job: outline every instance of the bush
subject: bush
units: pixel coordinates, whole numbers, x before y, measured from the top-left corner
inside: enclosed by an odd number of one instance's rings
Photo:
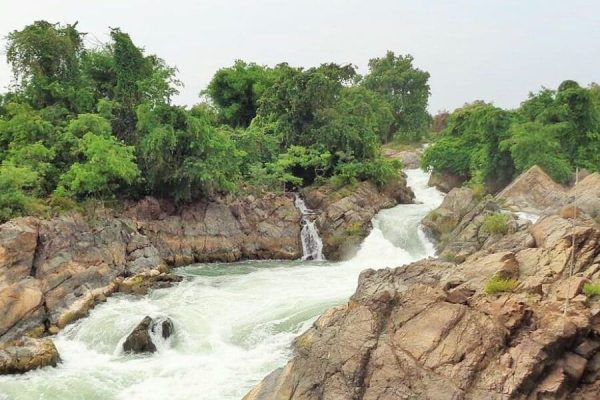
[[[514,279],[507,278],[503,278],[498,276],[494,276],[487,281],[484,287],[484,292],[489,295],[504,292],[509,292],[513,290],[518,284],[518,280]]]
[[[498,213],[493,214],[485,215],[483,222],[482,227],[484,231],[490,234],[500,234],[505,235],[508,231],[508,216],[504,214]]]
[[[583,291],[586,296],[591,297],[600,296],[600,283],[585,283],[583,287]]]

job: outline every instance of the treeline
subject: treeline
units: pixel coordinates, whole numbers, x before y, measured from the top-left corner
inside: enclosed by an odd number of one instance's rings
[[[537,164],[556,181],[566,184],[571,178],[576,167],[592,171],[600,171],[600,86],[593,84],[585,88],[570,79],[561,83],[556,90],[544,88],[537,93],[533,93],[515,110],[504,110],[493,105],[478,101],[457,109],[444,120],[445,127],[441,132],[437,141],[426,150],[423,159],[423,167],[460,176],[472,186],[480,186],[490,192],[494,192],[505,186],[517,175]]]
[[[204,101],[190,108],[173,105],[171,100],[181,86],[174,69],[157,56],[148,54],[119,29],[111,29],[109,43],[91,48],[85,45],[86,35],[77,29],[77,25],[62,25],[39,21],[7,35],[6,56],[14,74],[14,82],[7,93],[0,95],[0,221],[20,215],[68,207],[80,200],[92,198],[138,198],[145,195],[154,195],[184,202],[223,192],[247,189],[269,189],[305,185],[332,179],[339,185],[357,180],[371,180],[381,185],[398,174],[398,165],[381,157],[380,145],[391,140],[416,141],[429,130],[430,118],[426,110],[429,95],[428,74],[414,67],[412,57],[388,53],[369,62],[369,73],[362,78],[352,65],[324,64],[315,68],[298,68],[283,64],[271,67],[238,61],[232,66],[219,70],[203,93]]]

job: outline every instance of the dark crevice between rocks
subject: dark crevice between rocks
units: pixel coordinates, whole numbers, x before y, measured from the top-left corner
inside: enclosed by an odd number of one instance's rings
[[[42,239],[40,231],[40,227],[39,226],[37,227],[36,246],[34,252],[31,266],[30,271],[30,276],[34,277],[35,278],[36,276],[41,257]]]
[[[367,349],[365,353],[361,358],[360,365],[357,369],[358,373],[354,378],[354,385],[358,389],[356,393],[356,399],[361,400],[362,399],[367,388],[365,381],[367,377],[369,361],[370,362],[372,353],[376,350],[379,344],[379,340],[386,336],[381,334],[385,331],[387,331],[391,314],[392,312],[398,305],[396,297],[389,300],[383,299],[378,301],[383,304],[383,309],[381,313],[381,317],[377,320],[377,324],[374,335],[375,339],[375,343]]]

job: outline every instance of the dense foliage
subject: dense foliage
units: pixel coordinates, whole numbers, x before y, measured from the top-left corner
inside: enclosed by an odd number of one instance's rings
[[[590,171],[600,171],[600,90],[595,83],[584,89],[578,83],[569,80],[560,84],[557,90],[544,89],[529,96],[518,109],[509,111],[481,102],[466,105],[450,114],[446,125],[438,139],[424,154],[423,165],[440,172],[447,172],[458,175],[476,184],[485,184],[489,192],[502,187],[516,175],[537,164],[558,182],[566,183],[570,179],[575,168],[584,168]]]
[[[382,58],[369,61],[370,71],[364,78],[359,76],[352,65],[325,64],[307,69],[281,64],[271,67],[240,61],[218,71],[203,94],[207,101],[189,108],[173,105],[171,101],[181,84],[176,78],[176,70],[134,44],[130,36],[118,29],[110,29],[110,42],[97,48],[86,48],[85,34],[78,31],[77,24],[63,25],[39,21],[7,35],[6,56],[14,74],[14,83],[8,92],[0,95],[0,220],[90,198],[137,198],[147,195],[166,197],[181,202],[234,190],[283,189],[331,179],[340,185],[357,180],[371,180],[381,185],[397,176],[399,165],[380,156],[380,144],[395,139],[417,139],[429,129],[429,117],[426,110],[429,93],[428,74],[415,68],[411,57],[389,54]]]

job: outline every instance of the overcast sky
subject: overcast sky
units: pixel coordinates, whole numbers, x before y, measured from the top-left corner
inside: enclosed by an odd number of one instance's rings
[[[39,19],[65,23],[79,22],[80,31],[89,32],[89,42],[108,41],[109,27],[119,27],[130,34],[136,44],[161,57],[179,69],[179,78],[186,84],[176,102],[183,104],[193,104],[216,70],[238,59],[271,65],[284,61],[296,66],[313,66],[324,62],[353,63],[364,73],[369,58],[381,56],[389,49],[397,53],[412,54],[418,67],[431,72],[430,110],[453,109],[475,99],[491,101],[502,107],[516,107],[529,93],[543,86],[556,87],[563,79],[573,79],[585,84],[600,80],[600,0],[430,0],[426,1],[376,0],[303,0],[287,1],[265,0],[100,0],[0,0],[0,31],[3,38],[9,32]],[[0,65],[0,86],[4,89],[10,81],[10,71],[4,60]]]

